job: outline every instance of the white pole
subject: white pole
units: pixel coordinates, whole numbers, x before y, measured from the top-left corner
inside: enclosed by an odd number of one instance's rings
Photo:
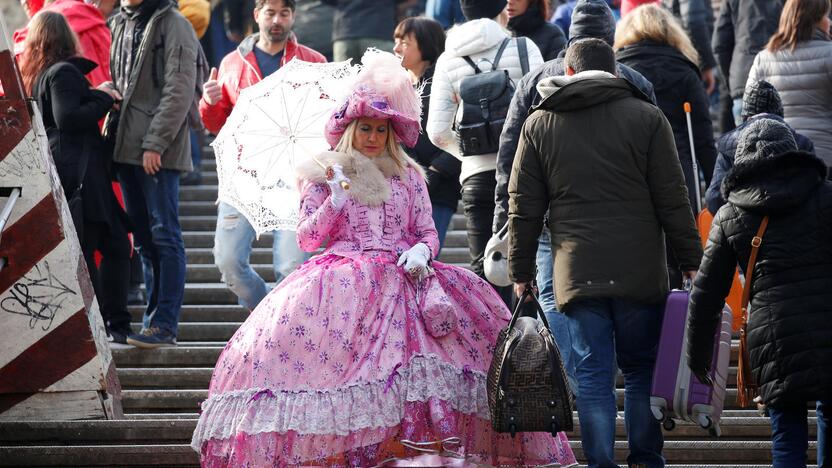
[[[694,176],[696,211],[695,215],[702,211],[701,191],[699,177],[699,170],[697,160],[692,129],[691,112],[691,106],[689,102],[684,102],[684,109],[686,118],[691,154],[692,165]]]

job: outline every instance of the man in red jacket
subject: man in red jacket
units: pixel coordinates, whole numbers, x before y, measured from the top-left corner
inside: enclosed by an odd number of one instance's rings
[[[199,108],[205,127],[215,134],[222,128],[236,103],[242,89],[257,83],[295,57],[308,62],[326,62],[323,55],[298,43],[292,31],[295,17],[295,0],[256,0],[254,15],[260,32],[243,40],[237,50],[230,53],[221,61],[219,72],[212,68],[210,78],[204,85]],[[215,262],[222,275],[222,279],[237,296],[240,304],[252,311],[268,292],[265,282],[249,264],[252,243],[256,232],[242,214],[228,204],[220,202],[213,250]],[[295,232],[280,230],[273,233],[273,265],[277,284],[308,257],[297,245]]]

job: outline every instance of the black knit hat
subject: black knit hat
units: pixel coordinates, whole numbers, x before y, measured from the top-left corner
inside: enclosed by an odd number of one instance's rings
[[[463,14],[468,21],[485,18],[488,19],[492,19],[498,16],[507,5],[507,0],[460,0],[460,4]]]
[[[743,105],[741,115],[743,121],[757,114],[766,113],[772,114],[783,117],[784,113],[780,95],[773,85],[763,79],[750,84],[745,88],[743,98]]]
[[[597,38],[603,40],[612,46],[614,42],[615,28],[615,20],[606,0],[578,0],[573,10],[571,18],[571,22],[569,30],[569,42],[570,44],[578,40],[588,38]]]
[[[792,131],[786,124],[774,119],[761,118],[750,123],[741,131],[735,155],[735,168],[750,163],[756,160],[798,150]]]

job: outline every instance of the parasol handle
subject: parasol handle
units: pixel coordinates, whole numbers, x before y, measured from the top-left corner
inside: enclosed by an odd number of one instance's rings
[[[328,166],[321,162],[317,157],[313,156],[312,157],[313,161],[328,173],[331,166]],[[349,182],[345,181],[341,181],[340,186],[345,190],[350,190],[350,186]]]

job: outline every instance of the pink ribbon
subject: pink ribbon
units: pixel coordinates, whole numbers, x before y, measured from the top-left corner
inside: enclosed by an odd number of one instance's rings
[[[470,365],[465,365],[463,368],[463,375],[466,380],[470,380],[472,381],[474,380],[473,373],[470,367]]]
[[[259,401],[261,397],[266,396],[273,398],[275,397],[274,393],[270,390],[269,389],[265,389],[260,391],[256,393],[251,397],[249,401]]]
[[[394,382],[394,378],[397,376],[400,376],[398,370],[402,365],[401,363],[397,363],[387,380],[385,388],[383,392],[385,395],[392,386]]]

